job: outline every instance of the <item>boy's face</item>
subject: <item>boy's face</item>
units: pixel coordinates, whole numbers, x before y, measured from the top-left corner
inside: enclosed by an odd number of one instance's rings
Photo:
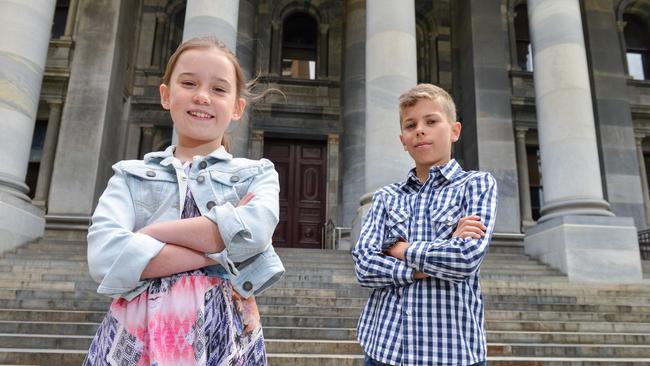
[[[438,103],[428,99],[422,99],[412,106],[405,108],[402,115],[400,140],[406,150],[415,161],[416,167],[428,169],[433,166],[443,165],[451,159],[451,144],[459,139],[461,128],[461,124],[456,121],[450,121]]]

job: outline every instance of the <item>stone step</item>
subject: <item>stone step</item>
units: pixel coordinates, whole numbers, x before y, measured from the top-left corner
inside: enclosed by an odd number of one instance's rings
[[[650,317],[647,316],[648,314],[616,313],[573,312],[551,311],[529,311],[507,310],[493,310],[487,309],[485,315],[486,320],[491,321],[557,321],[580,322],[629,322],[650,323]]]
[[[528,343],[547,344],[551,343],[572,344],[614,344],[637,345],[650,345],[650,333],[604,333],[600,332],[596,333],[590,332],[558,332],[548,331],[542,332],[538,331],[534,332],[526,331],[496,331],[487,329],[487,340],[491,343]]]
[[[356,340],[313,340],[291,339],[271,339],[267,337],[267,333],[265,328],[265,342],[267,353],[284,354],[321,354],[344,355],[362,355],[363,351]]]
[[[531,320],[487,320],[486,327],[488,331],[514,331],[541,332],[545,331],[556,332],[593,332],[616,333],[650,333],[650,322],[621,322],[599,321],[559,321],[545,320],[541,321]]]
[[[488,356],[488,364],[491,366],[646,366],[650,365],[650,358],[609,358],[581,357],[528,357]]]
[[[528,356],[557,357],[591,357],[604,358],[608,357],[619,358],[650,358],[650,345],[603,344],[572,344],[550,343],[532,343],[528,344],[520,343],[490,343],[488,346],[488,354],[495,356]]]
[[[87,311],[65,310],[48,310],[40,309],[36,310],[18,309],[0,309],[0,320],[8,321],[54,322],[66,322],[99,323],[104,317],[108,308],[108,307],[103,311]]]
[[[3,348],[20,348],[43,349],[56,349],[86,351],[88,350],[93,337],[93,335],[69,335],[53,334],[49,335],[37,334],[30,334],[0,333],[0,343]]]
[[[493,302],[485,302],[485,311],[500,310],[544,311],[553,311],[570,313],[577,312],[588,312],[596,314],[610,313],[635,315],[639,317],[639,320],[644,319],[650,319],[650,305],[618,305],[596,304],[540,304],[521,302],[510,302],[497,301]]]
[[[111,301],[108,297],[104,299],[90,300],[77,300],[45,299],[0,299],[0,308],[21,309],[41,309],[56,310],[79,309],[90,311],[107,311]]]
[[[263,329],[265,339],[290,339],[313,340],[355,340],[357,332],[355,328],[331,328],[317,327],[313,328],[303,327],[281,327],[265,326]]]
[[[82,364],[85,357],[86,351],[61,349],[44,349],[22,348],[0,348],[0,364],[7,365],[78,365]]]
[[[33,334],[62,335],[93,335],[97,330],[99,323],[81,322],[52,322],[30,321],[22,321],[18,322],[10,320],[2,320],[0,323],[0,333]]]
[[[356,328],[358,321],[358,315],[350,317],[336,316],[313,316],[275,315],[261,314],[261,320],[264,327],[304,327],[315,328],[319,327],[328,328]]]
[[[260,314],[269,316],[290,314],[294,316],[314,316],[337,317],[339,316],[344,317],[357,317],[361,314],[362,308],[360,307],[323,307],[317,308],[310,306],[290,306],[268,305],[260,305],[258,306]]]
[[[267,355],[268,365],[271,366],[334,366],[363,366],[364,361],[362,355],[342,355],[320,354],[293,354],[289,353],[285,354],[279,354],[271,353]]]

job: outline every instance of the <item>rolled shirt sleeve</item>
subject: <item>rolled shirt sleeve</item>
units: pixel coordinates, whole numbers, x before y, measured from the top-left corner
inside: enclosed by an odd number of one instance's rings
[[[393,257],[384,255],[381,251],[381,246],[384,236],[386,222],[385,218],[386,214],[383,198],[381,192],[376,192],[373,197],[372,206],[365,219],[362,227],[360,237],[353,250],[352,254],[355,265],[355,273],[360,284],[365,287],[378,288],[390,286],[404,286],[414,281],[414,275],[415,271],[403,262]]]
[[[114,174],[100,198],[92,218],[92,222],[88,232],[88,249],[87,253],[90,275],[99,285],[97,292],[115,297],[125,294],[142,285],[146,281],[140,281],[141,275],[150,260],[158,254],[165,244],[149,236],[133,232],[135,224],[135,210],[121,162],[113,166]]]

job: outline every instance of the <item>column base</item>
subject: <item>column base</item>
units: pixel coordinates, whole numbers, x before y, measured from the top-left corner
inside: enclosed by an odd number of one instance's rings
[[[356,215],[352,222],[352,226],[350,234],[349,248],[344,248],[340,246],[339,249],[344,250],[351,250],[356,244],[359,238],[362,225],[371,207],[372,203],[372,197],[375,192],[370,192],[363,195],[360,199],[360,206],[357,210]]]
[[[0,229],[0,253],[13,249],[19,246],[39,238],[43,236],[45,224],[44,215],[44,211],[29,203],[5,191],[0,191]]]
[[[634,283],[642,281],[642,274],[639,249],[636,228],[632,218],[593,216],[568,215],[549,219],[531,228],[527,232],[524,241],[526,253],[559,270],[568,275],[570,282],[623,283]]]

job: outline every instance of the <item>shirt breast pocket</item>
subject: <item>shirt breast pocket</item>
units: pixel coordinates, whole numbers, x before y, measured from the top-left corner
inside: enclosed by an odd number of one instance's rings
[[[459,221],[462,216],[462,211],[460,207],[454,206],[450,206],[446,207],[440,207],[431,213],[431,223],[433,226],[435,233],[435,239],[450,239],[457,226]]]
[[[386,232],[385,237],[401,237],[405,239],[407,238],[408,227],[409,223],[409,212],[402,210],[387,210],[386,225]]]
[[[214,190],[220,197],[221,203],[229,202],[236,207],[240,200],[249,192],[249,188],[255,177],[260,171],[259,167],[249,167],[233,171],[211,171],[210,175]]]

